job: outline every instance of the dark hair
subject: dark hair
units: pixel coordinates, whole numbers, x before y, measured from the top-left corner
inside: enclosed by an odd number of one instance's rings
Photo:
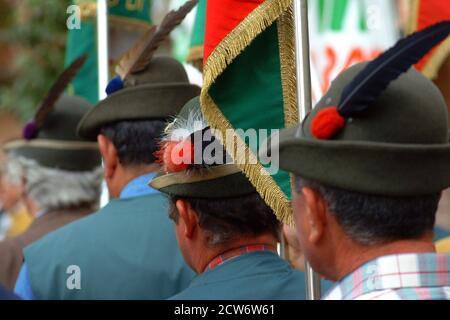
[[[213,199],[184,198],[176,197],[171,197],[170,202],[169,217],[178,224],[179,214],[175,205],[176,201],[181,199],[187,201],[197,213],[200,227],[207,232],[209,244],[214,246],[224,244],[244,236],[258,236],[266,233],[270,233],[278,239],[279,238],[280,224],[277,220],[272,210],[264,201],[257,192],[247,195],[233,198]]]
[[[104,126],[101,131],[101,134],[105,135],[114,145],[117,150],[120,163],[124,166],[135,166],[152,164],[156,159],[154,153],[158,150],[160,138],[166,125],[166,122],[162,120],[145,120],[141,121],[124,121],[118,122]]]
[[[326,186],[314,181],[310,181],[297,177],[297,191],[304,187],[308,187],[320,193],[327,203],[329,209],[334,215],[337,221],[347,235],[353,240],[364,245],[377,245],[400,240],[407,240],[420,238],[433,230],[435,222],[435,218],[441,193],[411,197],[395,197],[371,195],[348,191],[338,188]]]

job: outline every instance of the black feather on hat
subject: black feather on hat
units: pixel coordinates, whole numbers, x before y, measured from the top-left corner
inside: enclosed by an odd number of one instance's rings
[[[284,130],[278,135],[272,137],[272,144],[267,146],[271,152],[279,152],[279,167],[307,179],[315,180],[326,185],[351,191],[384,196],[413,196],[437,193],[450,186],[450,152],[448,114],[446,103],[438,88],[428,79],[411,67],[440,42],[450,34],[450,21],[445,21],[418,32],[398,42],[398,44],[370,63],[359,64],[345,71],[335,79],[327,93],[302,123],[294,128]],[[261,150],[262,154],[268,150]]]

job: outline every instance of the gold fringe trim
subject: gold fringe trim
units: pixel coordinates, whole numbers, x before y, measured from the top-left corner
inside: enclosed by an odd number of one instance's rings
[[[208,94],[202,97],[202,109],[211,127],[215,128],[222,134],[217,138],[220,138],[221,142],[225,147],[227,151],[233,158],[237,167],[245,173],[258,192],[272,209],[279,220],[284,223],[293,226],[294,224],[291,204],[283,192],[271,176],[267,173],[265,168],[259,163],[257,157],[249,148],[239,135],[234,132],[232,137],[227,137],[226,129],[233,129],[232,125],[225,117],[210,96]],[[204,110],[204,105],[208,111]]]
[[[428,78],[432,80],[436,78],[442,65],[446,60],[449,56],[450,52],[450,37],[448,37],[434,52],[430,59],[426,63],[422,71],[423,74]],[[421,0],[411,0],[411,11],[406,29],[407,33],[410,34],[418,30],[418,22]]]
[[[439,73],[440,69],[449,56],[450,54],[450,37],[448,37],[433,53],[432,57],[428,60],[423,69],[422,72],[426,77],[432,80],[437,78]]]
[[[221,41],[208,58],[205,65],[204,74],[204,84],[201,95],[201,104],[202,110],[210,126],[218,130],[222,133],[223,143],[228,151],[234,159],[237,165],[246,175],[266,202],[273,210],[279,220],[290,225],[293,224],[292,210],[291,203],[272,177],[266,172],[264,167],[257,161],[257,157],[236,133],[233,134],[232,141],[227,141],[226,129],[234,129],[230,122],[227,120],[208,93],[212,85],[217,78],[236,57],[261,33],[281,16],[292,5],[292,0],[267,0],[252,12],[233,30]],[[236,152],[240,146],[245,152]],[[230,146],[234,146],[235,149],[230,150]]]
[[[113,25],[115,24],[128,30],[143,30],[147,29],[151,24],[150,22],[146,22],[142,20],[133,18],[109,15],[109,20]],[[79,0],[74,3],[80,7],[81,19],[84,20],[92,19],[97,17],[97,2],[83,1]]]
[[[410,12],[408,24],[407,23],[406,30],[407,34],[411,34],[417,30],[418,23],[418,19],[420,6],[420,0],[410,0]]]
[[[294,15],[292,5],[281,17],[278,21],[278,29],[279,45],[281,68],[281,74],[283,94],[284,105],[285,123],[287,127],[293,126],[299,124],[299,116],[297,98],[297,85],[295,47]]]
[[[188,55],[186,59],[188,63],[192,64],[195,67],[201,72],[203,72],[203,62],[204,48],[202,45],[198,45],[189,49]]]
[[[110,15],[109,20],[112,25],[112,27],[122,28],[133,31],[137,30],[138,31],[147,31],[152,24],[150,22],[146,22],[142,20],[133,18],[123,17],[118,16]]]

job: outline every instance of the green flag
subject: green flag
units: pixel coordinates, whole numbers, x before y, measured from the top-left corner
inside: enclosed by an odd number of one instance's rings
[[[204,49],[205,62],[204,69],[204,85],[201,97],[202,109],[211,127],[216,129],[230,154],[280,220],[288,224],[292,223],[290,199],[291,195],[289,174],[280,170],[268,170],[273,163],[257,157],[261,147],[269,135],[275,130],[298,124],[298,111],[296,93],[293,21],[291,6],[293,0],[252,0],[240,1],[237,7],[234,0],[208,0]]]
[[[187,61],[192,64],[200,70],[203,70],[203,49],[205,33],[206,13],[206,0],[199,0],[193,31],[192,35],[191,40]]]
[[[73,4],[79,6],[81,21],[79,28],[74,28],[68,32],[65,64],[68,65],[83,54],[88,54],[88,60],[78,75],[72,82],[69,92],[70,94],[82,96],[95,105],[98,101],[98,72],[97,49],[97,35],[96,20],[97,0],[73,0]],[[147,27],[151,25],[151,0],[109,0],[109,20],[110,26],[118,25],[122,28],[126,29]]]

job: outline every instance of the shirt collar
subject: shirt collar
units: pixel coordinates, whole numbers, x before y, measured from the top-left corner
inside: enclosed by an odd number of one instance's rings
[[[148,174],[143,175],[136,178],[131,181],[125,186],[120,195],[120,199],[127,199],[146,195],[155,194],[159,192],[149,186],[149,182],[157,175],[153,172]]]
[[[450,286],[450,254],[444,254],[428,253],[426,254],[407,254],[384,256],[376,259],[365,264],[339,282],[327,295],[325,299],[337,300],[352,299],[365,294],[375,291],[404,288],[433,287]]]
[[[205,272],[214,269],[228,261],[248,253],[266,251],[276,252],[276,248],[266,245],[248,245],[250,246],[245,246],[238,248],[232,249],[225,252],[213,259],[206,267]]]

